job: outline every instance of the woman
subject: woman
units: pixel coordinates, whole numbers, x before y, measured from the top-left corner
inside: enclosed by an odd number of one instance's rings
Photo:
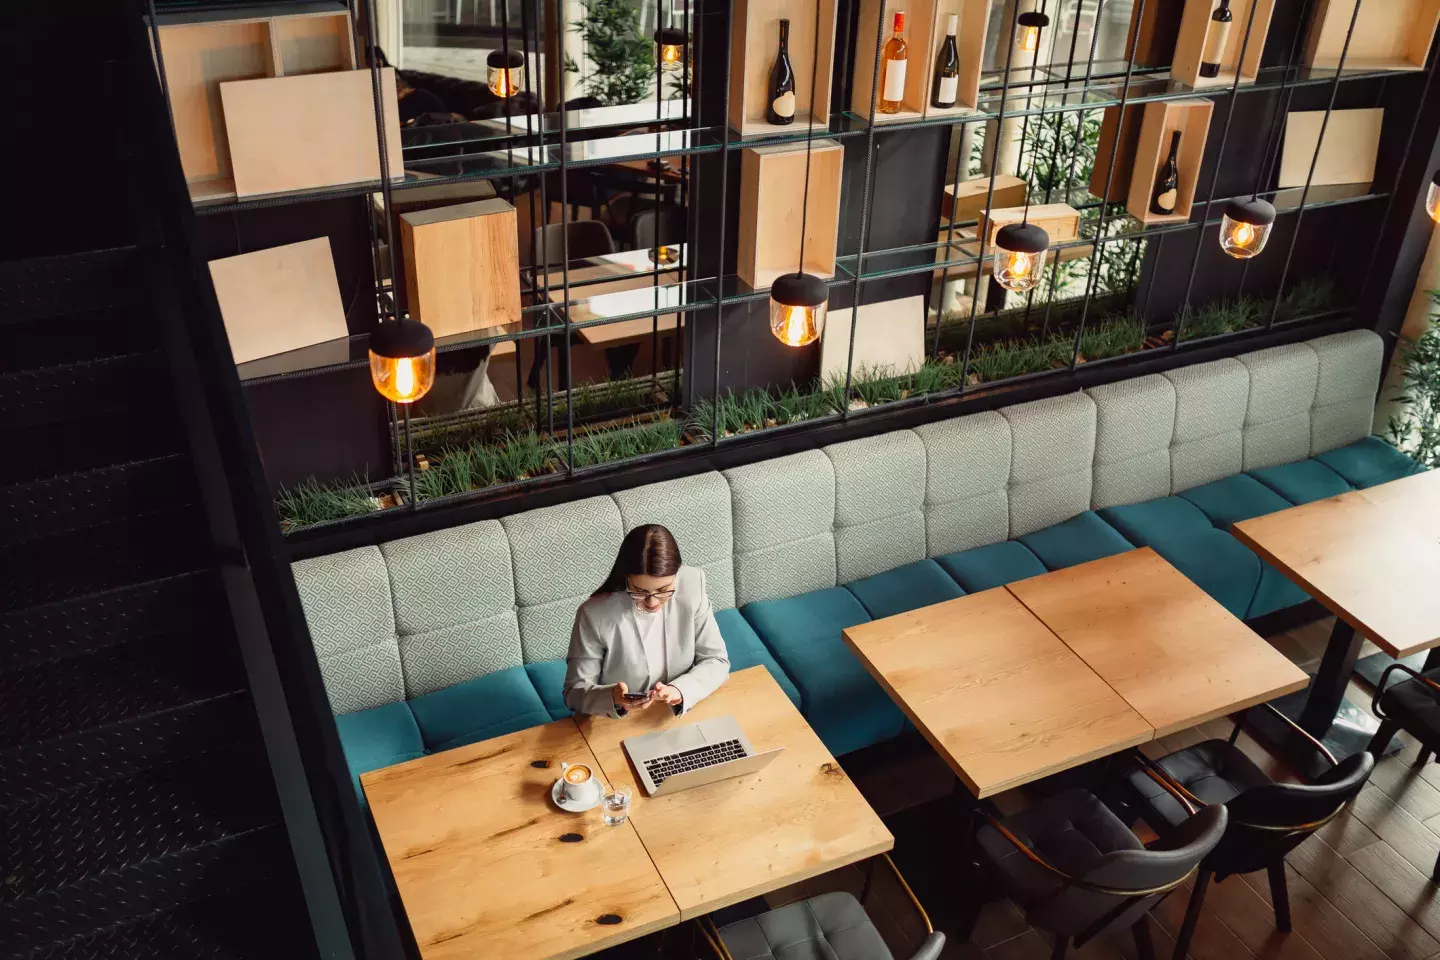
[[[634,529],[624,538],[609,576],[577,612],[568,654],[564,691],[565,703],[576,713],[622,717],[630,710],[664,702],[681,715],[721,685],[728,675],[729,659],[708,599],[704,571],[682,565],[679,548],[669,530],[658,524],[648,524]]]

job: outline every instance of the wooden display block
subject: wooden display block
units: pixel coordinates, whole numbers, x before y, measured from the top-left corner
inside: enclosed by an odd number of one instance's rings
[[[345,337],[348,333],[328,237],[314,239],[211,261],[208,265],[234,359],[237,364]]]
[[[1384,113],[1383,108],[1334,110],[1326,124],[1324,111],[1293,112],[1287,115],[1277,187],[1281,189],[1304,186],[1309,176],[1311,186],[1373,182]],[[1321,125],[1325,125],[1324,142],[1320,144]],[[1312,160],[1315,173],[1310,177]]]
[[[1105,109],[1088,189],[1091,196],[1100,197],[1106,193],[1107,178],[1109,182],[1109,193],[1105,198],[1110,202],[1124,202],[1128,197],[1142,118],[1142,111],[1133,103],[1123,109],[1117,105]],[[1112,153],[1115,157],[1112,173]]]
[[[237,196],[244,197],[380,180],[380,168],[371,73],[367,69],[222,83],[221,92]],[[394,69],[386,67],[380,72],[389,168],[392,179],[404,179]]]
[[[1183,10],[1183,6],[1171,0],[1162,0],[1162,2],[1132,7],[1127,45],[1127,49],[1133,50],[1133,61],[1136,66],[1151,67],[1167,66],[1173,63]],[[1139,18],[1143,13],[1143,23]]]
[[[1274,8],[1274,0],[1233,0],[1230,7],[1233,17],[1218,76],[1211,78],[1201,77],[1199,73],[1211,14],[1219,5],[1219,0],[1186,0],[1171,71],[1172,80],[1194,87],[1227,87],[1233,85],[1238,71],[1241,83],[1255,82]],[[1247,26],[1251,21],[1252,6],[1255,11],[1249,42],[1245,40]],[[1242,46],[1245,52],[1244,63],[1240,62]]]
[[[405,213],[399,219],[411,315],[430,327],[437,337],[519,322],[521,316],[517,220],[515,207],[499,198]]]
[[[917,370],[923,365],[925,353],[924,332],[926,301],[924,295],[861,305],[854,340],[853,371],[857,374],[863,371],[897,376]],[[823,382],[835,377],[843,380],[850,360],[851,326],[854,310],[845,308],[830,311],[822,337],[820,378]]]
[[[993,195],[990,186],[992,177],[981,177],[956,184],[946,184],[942,197],[941,217],[943,225],[948,225],[953,213],[955,223],[968,223],[979,219],[986,205],[988,197],[990,203],[998,208],[1023,206],[1027,198],[1028,182],[1014,175],[1002,174],[993,178],[994,182]]]
[[[1046,231],[1052,243],[1074,239],[1079,235],[1079,211],[1066,203],[1031,205],[1027,212],[1024,206],[998,208],[982,213],[981,222],[987,231],[986,249],[993,252],[996,233],[1004,225],[1025,221],[1038,226]]]
[[[1130,216],[1146,225],[1187,222],[1190,218],[1214,105],[1212,101],[1200,98],[1145,104],[1126,204]],[[1178,197],[1174,214],[1158,215],[1149,211],[1150,199],[1156,178],[1168,155],[1172,134],[1177,130],[1182,134],[1178,160]]]
[[[821,0],[818,26],[813,0],[734,0],[731,19],[730,126],[744,137],[804,129],[813,114],[815,131],[828,131],[836,26],[836,0]],[[780,128],[765,121],[769,75],[778,50],[779,20],[790,20],[789,55],[795,74],[796,111],[794,123]],[[814,55],[817,27],[820,33],[818,67]]]
[[[234,196],[231,159],[219,85],[226,82],[355,68],[355,50],[349,12],[343,4],[330,1],[237,8],[225,14],[185,12],[157,16],[159,48],[171,101],[172,122],[183,169],[193,200]]]
[[[824,278],[834,276],[844,152],[840,144],[831,140],[816,141],[811,148],[808,213],[802,206],[805,188],[806,150],[803,143],[748,148],[742,151],[737,264],[737,275],[754,289],[768,288],[778,276],[795,271],[799,263],[802,214],[805,232],[805,272]]]
[[[1344,68],[1368,71],[1412,71],[1424,69],[1440,19],[1440,0],[1366,0],[1356,21],[1354,35],[1345,56]],[[1304,63],[1312,67],[1334,70],[1338,65],[1357,0],[1318,0],[1307,41]]]
[[[973,111],[977,103],[989,4],[988,0],[860,0],[852,89],[851,112],[863,118],[869,118],[873,92],[877,103],[881,92],[873,90],[876,44],[884,45],[893,35],[893,16],[896,11],[905,12],[905,30],[903,35],[908,47],[908,59],[901,110],[895,114],[876,113],[875,123],[913,120],[923,116],[959,115]],[[951,13],[960,17],[957,39],[960,67],[956,106],[952,108],[933,108],[929,106],[935,58],[944,40],[946,19]]]

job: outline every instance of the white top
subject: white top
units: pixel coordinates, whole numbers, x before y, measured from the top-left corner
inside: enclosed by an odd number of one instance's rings
[[[633,614],[645,654],[649,677],[646,690],[653,689],[654,685],[665,681],[666,657],[664,631],[664,618],[661,614],[663,609],[650,612],[643,610],[637,606],[632,606]],[[636,693],[643,691],[630,691]]]

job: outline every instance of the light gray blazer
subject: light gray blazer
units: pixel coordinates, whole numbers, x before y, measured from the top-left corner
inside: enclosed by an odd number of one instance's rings
[[[576,615],[568,654],[563,701],[574,713],[620,716],[612,700],[612,687],[623,680],[631,692],[645,691],[649,670],[643,644],[633,616],[634,603],[624,591],[593,596],[582,604]],[[679,688],[683,697],[680,713],[687,711],[726,681],[730,661],[707,595],[704,570],[682,565],[677,575],[675,595],[663,607],[666,666],[664,676],[658,680]]]

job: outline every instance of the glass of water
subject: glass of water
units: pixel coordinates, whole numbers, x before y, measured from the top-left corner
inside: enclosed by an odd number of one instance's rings
[[[604,795],[602,801],[602,817],[605,824],[611,826],[617,826],[626,822],[631,801],[630,793],[622,789],[616,788]]]

